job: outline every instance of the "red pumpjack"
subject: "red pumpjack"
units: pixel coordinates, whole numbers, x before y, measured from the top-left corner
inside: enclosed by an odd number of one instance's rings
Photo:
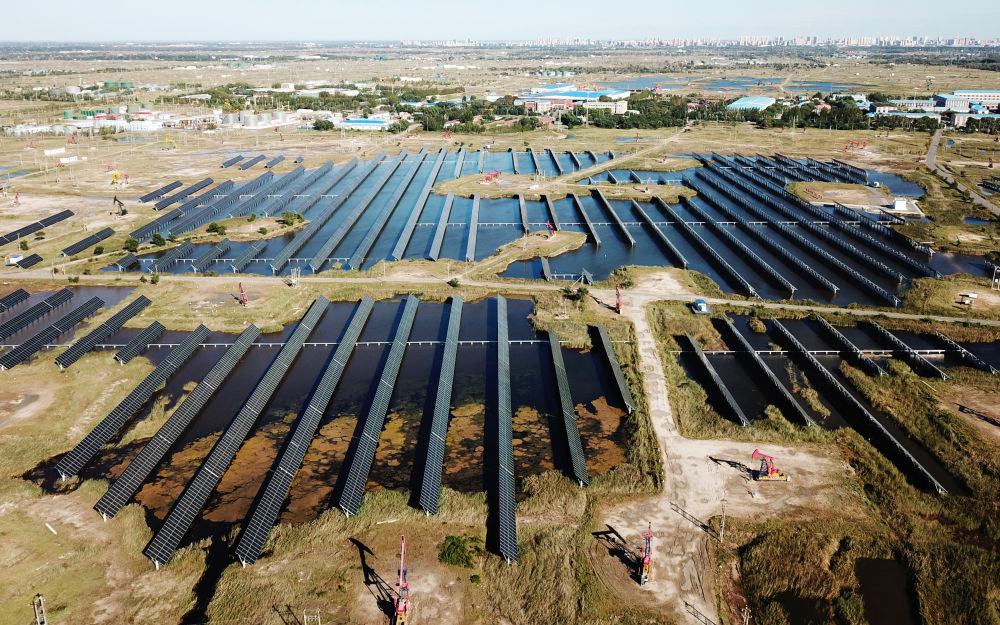
[[[759,450],[755,450],[752,456],[752,460],[756,460],[760,459],[760,468],[755,474],[756,481],[790,481],[790,474],[784,473],[780,471],[774,466],[773,457],[768,455],[762,454]]]
[[[639,581],[640,585],[645,585],[649,580],[651,569],[651,543],[652,535],[650,522],[647,531],[643,534],[644,544],[640,556],[640,562],[641,568]]]
[[[240,295],[239,301],[242,306],[246,307],[248,302],[248,298],[244,289],[241,282],[239,283]]]
[[[395,585],[394,612],[395,614],[394,625],[405,625],[409,614],[410,604],[410,600],[408,583],[406,579],[405,556],[405,535],[401,537],[401,556],[399,572],[399,580]]]

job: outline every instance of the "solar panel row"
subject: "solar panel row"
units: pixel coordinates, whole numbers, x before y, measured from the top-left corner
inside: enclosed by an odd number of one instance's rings
[[[170,196],[160,199],[154,206],[154,210],[160,210],[171,204],[182,200],[192,194],[213,183],[213,179],[209,177],[202,180]]]
[[[237,452],[299,352],[330,302],[320,296],[311,306],[232,421],[215,444],[193,478],[169,512],[162,525],[144,549],[144,554],[159,565],[167,562],[231,463]]]
[[[53,310],[72,299],[73,293],[68,289],[62,289],[19,314],[0,324],[0,340],[7,339]]]
[[[196,272],[202,272],[210,264],[223,254],[230,250],[231,244],[228,238],[224,238],[223,240],[213,245],[204,253],[196,259],[192,264],[192,270]]]
[[[624,402],[630,414],[634,410],[635,404],[625,378],[620,367],[611,339],[603,325],[597,324],[596,328],[599,340],[607,362],[611,370],[617,386]]]
[[[111,335],[120,330],[124,323],[136,315],[152,302],[145,296],[141,295],[87,335],[77,341],[55,359],[56,364],[62,369],[69,367],[100,343],[108,339]]]
[[[93,314],[104,305],[104,301],[98,297],[94,297],[89,300],[34,336],[14,348],[0,357],[0,370],[7,370],[27,359],[34,354],[82,321]]]
[[[261,154],[239,165],[239,170],[246,170],[258,163],[266,159],[265,155]]]
[[[392,345],[382,369],[375,395],[363,422],[360,435],[355,442],[354,452],[346,472],[341,474],[340,479],[341,488],[338,505],[347,515],[358,513],[367,481],[398,374],[419,302],[419,298],[413,295],[408,295],[403,311],[396,329]]]
[[[197,329],[186,337],[146,378],[67,454],[56,464],[56,468],[63,479],[77,475],[138,411],[152,397],[153,393],[189,359],[195,350],[211,332],[206,326],[200,325]]]
[[[285,156],[280,155],[269,161],[265,166],[265,168],[271,168],[275,166],[281,162],[285,160]]]
[[[419,169],[428,149],[424,147],[415,158],[411,169],[400,182],[393,193],[387,200],[383,208],[348,261],[348,266],[352,269],[360,269],[369,252],[391,216]]]
[[[186,397],[163,425],[145,445],[93,507],[106,518],[114,517],[131,499],[213,395],[231,373],[262,332],[252,323],[226,351],[221,358]]]
[[[227,168],[235,164],[244,158],[242,155],[237,155],[223,162],[221,166],[223,168]]]
[[[69,210],[65,210],[53,215],[45,218],[4,235],[0,236],[0,246],[4,245],[53,224],[66,219],[72,216],[73,212]]]
[[[196,210],[197,206],[210,203],[219,198],[215,196],[225,196],[233,190],[235,183],[231,180],[227,180],[213,189],[207,191],[196,197],[189,199],[180,206],[162,215],[153,221],[133,231],[129,236],[141,242],[148,239],[155,233],[169,231],[170,224],[179,222],[183,217],[188,216]]]
[[[135,255],[130,253],[115,262],[116,265],[119,269],[119,271],[126,271],[132,266],[140,264],[139,259]]]
[[[460,329],[463,306],[463,301],[459,296],[452,297],[445,343],[431,423],[431,429],[426,458],[424,464],[419,500],[420,506],[428,513],[437,513],[441,486],[441,479],[447,432],[451,411],[451,402],[457,354],[458,338]]]
[[[358,219],[365,211],[381,190],[405,157],[408,150],[404,148],[397,157],[382,163],[384,167],[374,185],[345,218],[338,228],[309,262],[310,268],[315,272],[319,271],[330,255],[353,227]]]
[[[478,227],[480,203],[480,199],[478,194],[474,194],[467,239],[466,253],[465,260],[469,262],[475,261],[477,242]]]
[[[436,261],[439,257],[454,200],[454,194],[449,192],[446,198],[434,232],[433,239],[428,254],[428,258]]]
[[[179,179],[175,181],[142,196],[137,200],[141,203],[145,203],[159,198],[165,194],[183,185]]]
[[[234,272],[240,272],[267,246],[267,240],[260,238],[252,244],[232,262],[231,267]]]
[[[552,355],[564,425],[574,477],[582,484],[589,484],[585,458],[571,394],[566,370],[557,333],[553,330],[549,330],[548,334],[550,350]]]
[[[18,268],[25,269],[29,268],[41,262],[44,259],[36,253],[34,253],[14,263]]]
[[[0,298],[0,313],[6,312],[18,304],[28,299],[31,296],[23,289],[20,288],[15,291],[8,294]]]
[[[112,236],[115,231],[111,228],[105,228],[100,231],[85,238],[61,250],[62,256],[71,256],[76,254],[99,242]]]
[[[189,241],[184,241],[181,245],[166,252],[159,258],[153,261],[150,267],[152,272],[156,273],[171,265],[179,259],[187,257],[194,250],[194,245]]]
[[[270,474],[261,496],[243,524],[243,530],[236,548],[236,553],[243,564],[253,564],[258,558],[290,489],[293,480],[301,465],[353,352],[356,343],[372,311],[374,300],[365,295],[354,312],[352,317],[308,402],[306,407],[293,427],[289,441],[278,460],[277,469]]]
[[[270,265],[275,274],[284,267],[292,256],[297,252],[327,223],[334,213],[350,196],[370,173],[378,161],[377,158],[360,170],[358,175],[353,182],[325,207],[321,211],[316,217],[311,219],[308,226],[296,234],[293,238],[276,256]],[[290,209],[296,212],[303,212],[320,199],[320,195],[327,193],[349,172],[354,170],[357,165],[357,159],[353,159],[349,163],[335,173],[324,190],[313,198],[304,206],[293,205]]]
[[[282,191],[280,195],[269,198],[265,204],[258,208],[257,213],[269,216],[274,215],[285,208],[305,190],[310,187],[333,169],[333,163],[329,161],[307,175],[303,176]],[[315,199],[319,200],[318,194]],[[295,212],[304,212],[300,210]]]
[[[179,234],[193,230],[206,224],[224,214],[245,196],[251,195],[261,186],[270,182],[274,175],[270,170],[257,178],[241,185],[235,185],[222,197],[218,197],[208,204],[185,215],[182,220],[172,223],[169,228],[171,234]]]
[[[154,321],[146,328],[141,331],[115,354],[114,359],[123,365],[127,363],[136,357],[147,348],[149,344],[158,339],[165,332],[165,328],[159,321]]]
[[[447,154],[447,148],[440,148],[438,157],[420,194],[411,211],[410,215],[399,236],[390,256],[390,260],[399,261],[403,256],[418,222]]]
[[[517,561],[517,542],[515,484],[513,468],[513,441],[508,323],[506,299],[497,295],[497,370],[498,377],[497,396],[497,450],[498,468],[496,493],[499,547],[502,556],[509,562]]]
[[[279,194],[283,191],[285,187],[294,182],[302,176],[305,170],[302,165],[290,172],[281,176],[274,176],[268,184],[254,193],[252,197],[248,198],[233,208],[230,212],[230,217],[235,217],[246,216],[252,213],[260,213],[257,209],[271,199],[272,195]]]

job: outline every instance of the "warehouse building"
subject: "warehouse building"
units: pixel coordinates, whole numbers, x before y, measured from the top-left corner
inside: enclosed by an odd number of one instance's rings
[[[777,101],[773,98],[764,96],[747,96],[738,99],[726,107],[729,110],[763,110],[772,105]]]

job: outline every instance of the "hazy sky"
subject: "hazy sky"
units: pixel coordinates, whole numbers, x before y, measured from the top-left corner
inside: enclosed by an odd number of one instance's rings
[[[752,0],[716,0],[712,1],[638,0],[615,2],[607,0],[491,0],[409,0],[307,2],[303,0],[241,0],[225,2],[183,0],[114,4],[60,0],[22,1],[4,3],[0,41],[196,41],[296,40],[303,41],[421,39],[534,39],[538,37],[576,37],[603,39],[662,37],[707,37],[730,38],[742,35],[816,35],[820,37],[898,35],[993,38],[999,36],[1000,1],[944,3],[921,0],[837,0],[764,3]]]

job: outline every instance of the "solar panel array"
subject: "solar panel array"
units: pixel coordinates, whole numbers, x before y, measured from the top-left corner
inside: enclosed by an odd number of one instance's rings
[[[141,203],[145,203],[160,198],[165,194],[183,185],[179,179],[175,181],[142,196],[137,200]]]
[[[18,304],[28,299],[31,296],[23,289],[19,288],[19,289],[0,298],[0,313],[6,312]]]
[[[516,518],[515,481],[513,469],[513,441],[508,324],[506,299],[497,295],[497,370],[498,376],[497,399],[497,451],[498,467],[496,500],[498,505],[497,516],[499,528],[499,550],[508,562],[516,561],[518,556]]]
[[[463,300],[455,295],[452,299],[445,343],[431,423],[431,429],[427,453],[425,460],[419,497],[419,504],[425,511],[432,514],[437,512],[440,497],[441,479],[447,432],[451,411],[451,403],[460,327],[463,308]]]
[[[261,154],[239,165],[239,170],[246,170],[260,162],[266,159],[265,155]]]
[[[574,477],[582,484],[588,484],[589,480],[583,448],[571,394],[566,370],[557,333],[553,330],[548,331],[549,344],[556,376],[557,385],[565,430],[566,434]]]
[[[625,377],[622,372],[616,355],[613,347],[613,343],[603,325],[598,324],[596,328],[602,348],[620,393],[629,413],[633,411],[635,407],[635,403],[629,389]]]
[[[149,239],[153,234],[168,231],[171,224],[193,213],[197,206],[211,203],[217,200],[216,196],[224,196],[230,193],[235,186],[233,180],[227,180],[213,189],[207,191],[196,197],[189,199],[182,205],[162,215],[155,220],[133,231],[129,236],[141,242]]]
[[[227,168],[235,164],[244,158],[242,155],[237,155],[227,160],[222,163],[221,168]]]
[[[197,329],[186,337],[147,377],[65,456],[56,465],[56,469],[64,479],[78,474],[96,455],[140,409],[152,396],[154,392],[184,364],[210,333],[207,327],[200,325]]]
[[[412,164],[412,168],[399,183],[393,193],[387,200],[383,208],[348,261],[348,267],[352,269],[360,269],[377,238],[382,231],[420,167],[428,149],[424,147],[419,153]]]
[[[239,412],[220,437],[151,540],[144,549],[144,554],[158,564],[165,564],[174,552],[188,529],[228,468],[243,442],[272,396],[308,337],[330,303],[320,296],[311,306],[243,405]]]
[[[279,252],[270,263],[272,270],[276,273],[284,267],[293,255],[301,249],[329,220],[337,209],[342,205],[373,170],[374,165],[368,164],[360,170],[359,174],[352,183],[318,214],[304,229],[295,234],[292,240],[283,248]],[[328,192],[349,172],[357,166],[357,159],[353,159],[349,163],[335,173],[322,192],[317,194],[306,206],[294,206],[300,212],[306,210],[319,200],[321,195]]]
[[[281,162],[285,160],[285,156],[280,155],[269,161],[265,166],[265,168],[271,168],[275,166]]]
[[[267,245],[267,240],[260,238],[252,244],[232,262],[231,267],[234,272],[242,271]]]
[[[220,256],[228,251],[231,247],[231,243],[228,238],[224,238],[219,242],[213,245],[204,253],[192,262],[192,270],[196,272],[202,272],[207,266],[213,262]]]
[[[0,246],[4,245],[53,224],[66,219],[72,216],[73,212],[69,210],[65,210],[23,227],[4,235],[0,236]]]
[[[260,189],[254,192],[253,196],[247,199],[235,207],[230,212],[230,216],[235,217],[246,216],[252,213],[262,213],[266,212],[257,209],[270,200],[275,199],[272,195],[279,194],[290,184],[294,182],[301,177],[305,171],[304,166],[300,166],[290,172],[281,176],[274,176],[268,184]]]
[[[293,161],[296,164],[303,162],[304,158],[305,157],[299,156]]]
[[[190,195],[213,183],[213,179],[209,177],[202,180],[170,196],[160,199],[154,206],[154,210],[160,210],[175,202],[181,201]]]
[[[105,517],[113,517],[127,504],[186,429],[233,370],[262,332],[252,323],[226,351],[221,358],[181,403],[159,430],[149,440],[93,507]]]
[[[419,196],[412,209],[410,215],[399,236],[392,252],[389,257],[391,261],[399,261],[403,256],[418,222],[442,165],[447,154],[447,148],[440,148],[438,157]]]
[[[403,149],[398,156],[391,160],[383,163],[386,166],[367,195],[362,198],[352,211],[345,218],[338,228],[308,263],[313,272],[318,272],[330,255],[355,224],[358,218],[362,215],[369,205],[375,198],[406,156],[407,150]]]
[[[129,267],[135,265],[140,264],[138,257],[130,253],[115,262],[115,265],[117,265],[120,271],[127,271]]]
[[[105,228],[100,231],[85,238],[61,250],[62,256],[71,256],[76,254],[99,242],[112,236],[115,231],[111,228]]]
[[[61,370],[69,367],[84,355],[88,353],[98,344],[108,339],[111,335],[120,330],[124,323],[136,315],[152,302],[145,296],[141,295],[87,335],[76,342],[54,360]]]
[[[232,187],[223,197],[218,197],[208,204],[185,215],[182,220],[171,223],[169,227],[170,233],[175,235],[196,229],[208,223],[226,213],[245,196],[253,194],[256,190],[265,184],[269,183],[274,176],[273,172],[268,171],[257,178],[241,185]]]
[[[428,258],[436,261],[439,257],[454,200],[454,194],[449,192],[446,198],[436,227],[428,254]]]
[[[41,256],[36,253],[34,253],[14,263],[17,267],[22,269],[26,269],[37,264],[43,260]]]
[[[189,241],[185,241],[181,245],[166,252],[159,258],[152,262],[150,268],[153,273],[159,272],[160,270],[169,266],[179,259],[187,256],[193,251],[194,245]]]
[[[480,199],[478,194],[474,194],[470,217],[469,232],[468,231],[465,261],[474,262],[475,258],[477,243],[478,227]]]
[[[73,293],[68,289],[63,289],[17,315],[0,324],[0,340],[7,339],[53,310],[72,299]]]
[[[310,398],[306,407],[292,429],[288,443],[279,457],[276,470],[270,474],[262,495],[243,524],[243,530],[236,547],[236,554],[244,565],[254,563],[258,558],[290,489],[293,480],[301,465],[353,352],[356,343],[372,311],[374,300],[366,295],[358,305],[339,343]]]
[[[104,301],[98,297],[94,297],[89,300],[34,336],[25,341],[0,357],[0,370],[7,370],[27,359],[89,316],[93,314],[104,305]]]
[[[419,298],[410,294],[407,299],[395,333],[392,345],[383,367],[374,398],[365,417],[355,449],[346,473],[342,473],[342,487],[339,497],[338,506],[348,515],[358,513],[389,405],[419,302]]]
[[[306,175],[300,176],[295,180],[289,181],[288,185],[281,189],[280,195],[270,197],[257,209],[256,213],[268,216],[273,215],[284,209],[304,191],[333,169],[333,163],[329,161],[320,167]],[[320,195],[317,195],[314,201],[318,201]],[[303,212],[302,210],[292,212]]]
[[[154,321],[148,327],[141,331],[121,349],[115,354],[114,359],[123,365],[138,356],[151,343],[159,338],[165,332],[165,328],[159,321]]]

